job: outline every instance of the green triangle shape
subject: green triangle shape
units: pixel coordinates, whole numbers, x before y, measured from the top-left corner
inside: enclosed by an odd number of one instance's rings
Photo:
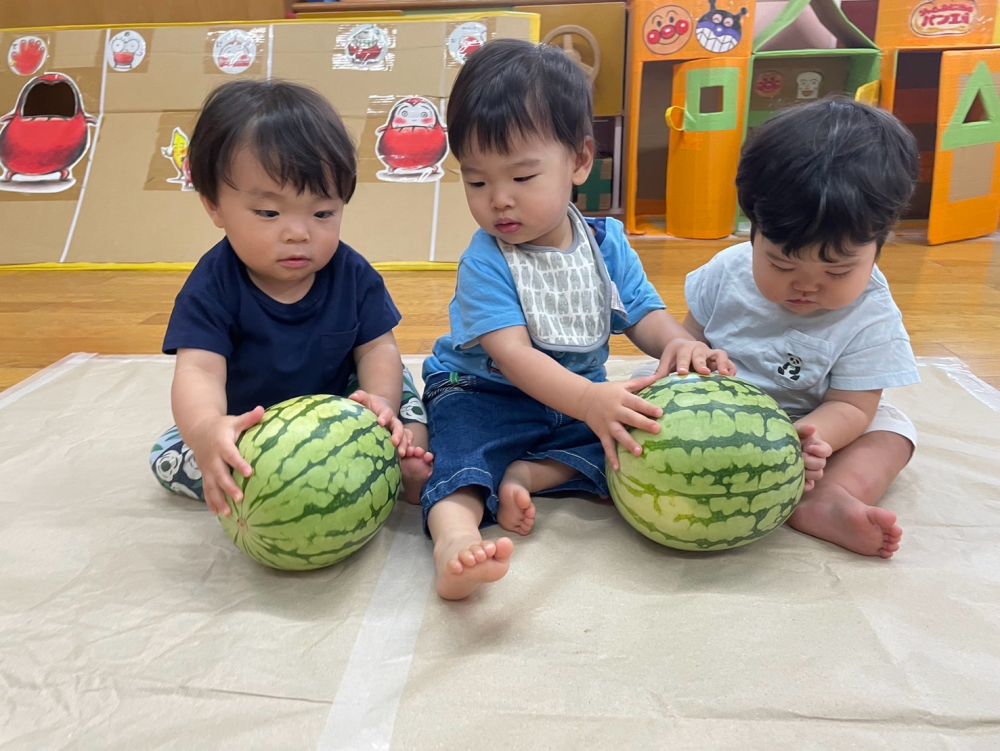
[[[991,72],[985,61],[980,61],[969,78],[942,138],[942,150],[951,151],[960,148],[1000,142],[1000,98]],[[977,99],[981,103],[986,116],[985,120],[965,122]]]

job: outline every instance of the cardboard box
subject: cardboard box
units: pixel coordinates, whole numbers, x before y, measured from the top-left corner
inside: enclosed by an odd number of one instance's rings
[[[291,3],[283,0],[36,0],[17,2],[13,0],[3,0],[0,4],[0,28],[35,28],[78,25],[117,25],[121,24],[259,20],[272,20],[285,18],[289,11]]]
[[[538,40],[538,16],[529,13],[483,12],[390,18],[348,17],[316,22],[150,26],[0,32],[0,53],[8,54],[9,64],[0,66],[0,223],[4,230],[0,265],[46,262],[113,263],[195,262],[220,237],[187,181],[185,159],[188,139],[206,94],[218,85],[241,77],[289,79],[310,85],[329,98],[344,120],[359,151],[358,186],[345,214],[343,238],[374,262],[456,261],[475,230],[455,161],[440,128],[441,153],[422,163],[398,144],[391,153],[379,146],[392,112],[403,103],[433,109],[441,123],[448,94],[465,57],[485,41],[499,36]]]

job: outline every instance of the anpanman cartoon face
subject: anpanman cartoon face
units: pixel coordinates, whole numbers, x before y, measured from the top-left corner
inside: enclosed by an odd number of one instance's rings
[[[690,40],[694,25],[691,15],[685,8],[675,5],[666,5],[654,10],[647,19],[643,28],[643,38],[648,49],[655,54],[666,55],[679,51]]]

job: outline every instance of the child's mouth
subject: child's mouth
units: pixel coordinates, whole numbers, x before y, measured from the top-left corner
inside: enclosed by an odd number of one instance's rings
[[[279,265],[289,269],[300,269],[306,267],[309,263],[309,258],[302,256],[286,258],[279,260]]]
[[[520,229],[521,224],[517,222],[498,222],[495,226],[498,231],[503,234],[508,234],[513,233]]]

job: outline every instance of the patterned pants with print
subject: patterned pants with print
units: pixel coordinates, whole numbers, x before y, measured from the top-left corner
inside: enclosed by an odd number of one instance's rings
[[[150,466],[159,483],[165,488],[173,493],[204,501],[204,496],[201,471],[197,465],[192,451],[184,442],[176,425],[170,428],[157,440],[152,449],[150,457]],[[416,387],[412,374],[404,366],[403,373],[403,387],[399,417],[403,423],[427,423],[427,414]],[[359,385],[355,375],[348,383],[346,394],[353,393]]]

